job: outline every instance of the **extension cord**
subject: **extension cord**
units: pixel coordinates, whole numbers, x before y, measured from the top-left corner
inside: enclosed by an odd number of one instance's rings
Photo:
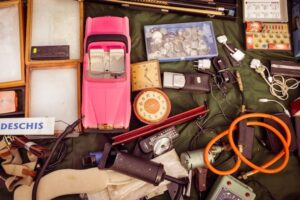
[[[290,131],[288,127],[282,120],[275,116],[267,114],[261,113],[252,113],[250,114],[246,114],[239,117],[233,121],[228,130],[226,130],[218,135],[209,142],[206,147],[204,151],[204,161],[209,170],[216,174],[224,176],[225,175],[229,175],[234,173],[238,170],[242,163],[242,162],[252,168],[253,170],[244,174],[239,177],[245,179],[250,176],[260,172],[268,174],[272,174],[277,173],[283,170],[287,166],[289,159],[289,148],[291,141],[291,135]],[[277,154],[274,158],[268,161],[261,166],[256,165],[247,159],[243,154],[242,146],[237,146],[234,141],[234,134],[233,136],[234,131],[237,127],[238,123],[244,120],[250,119],[251,118],[267,118],[273,120],[281,125],[286,135],[285,139],[278,130],[266,123],[257,121],[248,121],[246,126],[259,126],[268,129],[272,132],[278,137],[281,142],[283,146],[283,150]],[[208,155],[210,150],[215,143],[225,136],[227,136],[231,147],[237,157],[236,163],[231,169],[223,171],[217,169],[209,162]],[[284,157],[283,161],[280,165],[275,168],[267,169],[283,157]]]

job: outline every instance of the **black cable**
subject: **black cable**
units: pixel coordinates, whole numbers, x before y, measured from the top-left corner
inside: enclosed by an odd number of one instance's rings
[[[188,183],[186,179],[180,179],[167,175],[165,175],[164,179],[174,183],[181,185],[186,185]]]
[[[211,86],[211,95],[216,102],[219,108],[219,109],[223,115],[226,121],[230,122],[233,121],[229,119],[231,118],[227,116],[222,108],[222,107],[215,96],[213,92],[213,88]]]
[[[174,183],[178,184],[178,189],[176,194],[174,200],[180,200],[181,196],[182,196],[184,187],[189,183],[189,179],[185,178],[179,179],[171,176],[165,175],[164,179]]]
[[[183,185],[179,185],[178,190],[174,199],[175,200],[180,200],[183,193],[183,188],[184,186]]]
[[[258,181],[253,179],[247,181],[245,182],[248,186],[249,183],[254,183],[258,185],[261,189],[264,189],[272,200],[276,200],[276,198],[274,198],[274,197],[268,188],[262,184]]]
[[[37,200],[37,195],[38,185],[46,170],[54,154],[55,153],[58,146],[65,137],[72,132],[73,132],[76,127],[81,121],[83,119],[79,119],[72,123],[71,125],[67,126],[63,133],[59,136],[54,145],[53,148],[52,148],[49,156],[45,162],[42,167],[39,171],[36,177],[35,184],[34,182],[32,193],[32,200]]]
[[[225,118],[226,118],[223,113],[217,113],[210,117],[208,117],[208,114],[207,114],[200,118],[198,118],[198,121],[196,123],[197,127],[201,130],[200,131],[193,135],[189,142],[189,150],[192,150],[192,146],[194,141],[201,135],[208,131],[212,131],[216,132],[216,129],[207,127],[204,126],[213,119],[217,117],[221,116]],[[208,118],[205,118],[206,117]]]
[[[68,153],[68,147],[65,143],[61,143],[61,146],[60,144],[57,151],[57,155],[56,153],[51,160],[53,162],[50,162],[45,172],[47,173],[53,170],[64,160]]]

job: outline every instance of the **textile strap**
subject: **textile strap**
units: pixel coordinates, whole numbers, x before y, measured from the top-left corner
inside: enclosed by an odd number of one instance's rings
[[[5,174],[6,175],[4,176],[9,178],[3,178],[3,179],[8,190],[8,191],[12,192],[17,186],[22,185],[29,185],[32,183],[34,175],[36,174],[34,170],[37,162],[37,157],[32,154],[29,152],[27,152],[28,159],[32,162],[27,163],[23,163],[22,159],[19,153],[18,149],[12,148],[4,141],[6,140],[1,140],[0,143],[0,157],[3,161],[2,160],[1,166]]]

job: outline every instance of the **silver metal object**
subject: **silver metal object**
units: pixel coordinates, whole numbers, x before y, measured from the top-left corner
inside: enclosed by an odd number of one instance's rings
[[[158,155],[162,155],[164,153],[168,151],[173,147],[172,143],[172,139],[167,137],[163,137],[165,138],[161,138],[154,143],[153,150],[154,154],[158,156]]]
[[[204,154],[204,149],[200,149],[198,150],[190,151],[182,153],[180,156],[181,164],[188,170],[196,169],[197,168],[206,166],[204,161],[204,157],[203,152]],[[214,163],[215,162],[215,158],[217,155],[223,151],[223,147],[217,146],[213,146],[208,155],[208,159],[210,163]]]
[[[164,72],[163,81],[163,87],[166,88],[179,89],[184,87],[186,82],[184,74],[178,73],[168,72]]]

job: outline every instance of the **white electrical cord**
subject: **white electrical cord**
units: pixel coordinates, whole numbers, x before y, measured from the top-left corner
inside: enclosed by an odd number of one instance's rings
[[[291,78],[285,79],[283,76],[279,75],[275,75],[272,77],[273,81],[271,82],[270,82],[266,79],[265,74],[261,75],[270,88],[270,93],[274,96],[281,100],[287,100],[289,97],[289,91],[292,90],[297,89],[300,84],[300,81],[296,80],[298,79]],[[290,86],[289,84],[290,82]]]
[[[268,68],[262,64],[259,60],[255,59],[253,59],[251,63],[250,67],[255,69],[256,72],[260,74],[267,84],[269,85],[271,94],[281,100],[287,100],[289,97],[289,93],[287,93],[291,90],[297,89],[299,87],[300,83],[297,79],[293,78],[285,78],[281,75],[275,75],[272,77],[270,72]],[[265,72],[265,70],[267,73],[267,78]]]
[[[235,53],[235,52],[227,43],[223,43],[224,46],[225,44],[225,46],[231,53]]]
[[[259,102],[264,103],[270,102],[274,102],[278,104],[283,108],[284,112],[287,116],[291,117],[291,115],[288,109],[286,109],[284,105],[278,101],[270,99],[265,98],[261,98],[260,100],[259,98]]]
[[[235,52],[229,45],[228,47],[227,41],[227,37],[224,35],[220,35],[222,36],[217,37],[218,42],[224,45],[230,52],[234,54]]]

